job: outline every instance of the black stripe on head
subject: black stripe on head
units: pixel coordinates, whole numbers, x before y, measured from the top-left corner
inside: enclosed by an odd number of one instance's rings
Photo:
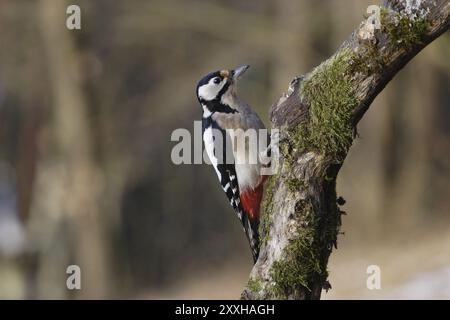
[[[218,71],[210,73],[205,76],[199,81],[197,86],[197,90],[198,92],[198,88],[202,86],[203,85],[207,84],[210,80],[211,79],[215,77],[221,77],[222,79],[224,78],[220,75],[220,71]]]

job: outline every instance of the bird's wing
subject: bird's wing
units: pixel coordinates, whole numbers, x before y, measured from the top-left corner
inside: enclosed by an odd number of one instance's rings
[[[226,129],[239,129],[246,130],[251,128],[256,129],[264,129],[265,127],[259,117],[254,113],[245,116],[245,118],[242,114],[238,113],[214,113],[212,116],[213,120],[217,122],[220,127]]]

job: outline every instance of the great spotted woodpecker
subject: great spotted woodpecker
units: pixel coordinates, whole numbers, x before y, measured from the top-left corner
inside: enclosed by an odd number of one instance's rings
[[[265,151],[258,147],[241,146],[237,145],[239,141],[244,143],[246,133],[251,130],[258,131],[265,128],[260,118],[249,106],[237,97],[235,85],[238,78],[250,67],[246,65],[232,70],[223,70],[210,73],[200,80],[197,87],[197,97],[203,109],[202,126],[202,133],[206,151],[215,170],[224,191],[242,224],[249,242],[254,262],[256,262],[259,252],[259,233],[260,205],[263,194],[263,186],[266,176],[261,174],[263,165],[258,153],[269,153],[268,142],[266,138]]]

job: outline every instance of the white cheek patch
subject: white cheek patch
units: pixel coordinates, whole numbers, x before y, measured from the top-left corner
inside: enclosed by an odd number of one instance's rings
[[[208,82],[208,84],[201,86],[198,91],[199,97],[207,101],[212,100],[216,97],[218,92],[216,87],[211,85]]]
[[[209,101],[215,99],[220,91],[223,87],[225,85],[226,81],[222,81],[221,83],[217,84],[216,85],[213,81],[213,77],[208,83],[199,87],[198,92],[199,97],[207,101]]]

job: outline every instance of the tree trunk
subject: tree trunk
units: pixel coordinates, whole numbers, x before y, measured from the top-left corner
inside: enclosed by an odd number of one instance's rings
[[[279,151],[280,166],[277,174],[271,177],[266,189],[261,226],[261,239],[262,245],[259,258],[251,272],[249,282],[242,294],[242,299],[320,299],[322,289],[329,289],[327,266],[329,256],[337,241],[342,213],[338,205],[344,202],[336,197],[336,177],[356,134],[356,126],[374,99],[399,70],[427,45],[450,27],[450,2],[446,0],[418,0],[414,1],[387,0],[380,10],[380,29],[375,29],[371,18],[364,20],[333,56],[306,75],[293,80],[288,91],[271,109],[272,127],[280,130]]]

